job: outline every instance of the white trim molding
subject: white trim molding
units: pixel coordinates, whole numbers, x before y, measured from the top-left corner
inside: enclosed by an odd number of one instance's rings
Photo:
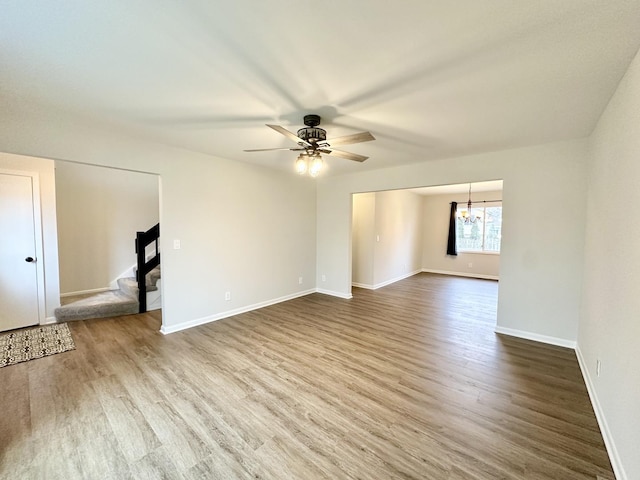
[[[346,294],[344,293],[327,290],[321,289],[316,289],[315,292],[340,298],[345,299],[352,299],[353,295],[350,293]]]
[[[421,272],[428,273],[455,276],[475,278],[482,279],[494,280],[498,281],[500,276],[474,273],[470,273],[449,271],[437,270],[431,269],[427,269],[423,268]]]
[[[354,282],[352,282],[352,287],[362,288],[364,289],[375,290],[377,287],[374,286],[369,284],[365,284]]]
[[[595,387],[588,370],[586,362],[578,345],[575,349],[578,362],[588,393],[605,445],[616,479],[621,480],[626,480],[628,479],[608,425],[602,408],[596,393]]]
[[[548,336],[526,331],[498,326],[494,328],[495,333],[502,334],[515,337],[539,342],[571,349],[576,349],[576,342],[570,340]]]
[[[423,270],[417,270],[410,272],[378,284],[373,285],[354,282],[353,281],[352,286],[366,289],[375,290],[415,275],[421,272]]]
[[[246,306],[212,315],[184,322],[174,325],[162,325],[160,332],[165,335],[194,327],[216,321],[243,313],[258,309],[311,294],[316,292],[315,288],[274,299]]]

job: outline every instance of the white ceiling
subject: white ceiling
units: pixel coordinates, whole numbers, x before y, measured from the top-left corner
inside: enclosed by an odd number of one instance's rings
[[[242,149],[295,146],[263,124],[276,123],[296,132],[306,113],[319,113],[330,138],[369,129],[378,140],[342,148],[371,158],[362,164],[334,158],[328,159],[328,174],[352,172],[586,136],[590,133],[640,44],[640,0],[458,0],[449,2],[420,0],[355,2],[328,0],[322,2],[223,0],[191,0],[83,1],[0,0],[0,100],[15,109],[28,102],[47,104],[156,141],[237,160],[292,171],[295,152],[244,153]]]
[[[495,181],[490,181],[460,184],[446,185],[407,189],[407,190],[421,195],[433,195],[456,194],[463,194],[468,195],[470,184],[472,194],[482,192],[495,192],[502,191],[503,187],[503,180],[497,180]]]

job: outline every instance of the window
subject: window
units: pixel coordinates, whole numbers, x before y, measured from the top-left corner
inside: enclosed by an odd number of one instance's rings
[[[493,205],[477,207],[472,206],[470,213],[466,204],[460,204],[457,208],[456,238],[457,242],[457,247],[459,252],[476,252],[499,253],[501,244],[502,207]]]

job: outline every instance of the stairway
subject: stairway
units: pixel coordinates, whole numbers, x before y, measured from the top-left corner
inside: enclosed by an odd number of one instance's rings
[[[138,288],[135,277],[119,278],[117,282],[119,289],[99,293],[56,308],[54,313],[57,321],[62,322],[95,318],[101,318],[135,314],[139,313]],[[161,278],[161,267],[157,266],[146,275],[148,309],[160,308],[158,284]]]

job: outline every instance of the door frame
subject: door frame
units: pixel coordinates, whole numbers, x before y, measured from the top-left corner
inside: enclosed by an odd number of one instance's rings
[[[38,305],[38,325],[46,324],[46,300],[43,239],[40,188],[39,173],[32,171],[26,171],[6,169],[0,168],[0,174],[12,175],[17,176],[30,177],[32,184],[32,199],[34,226],[36,266],[36,278]]]

